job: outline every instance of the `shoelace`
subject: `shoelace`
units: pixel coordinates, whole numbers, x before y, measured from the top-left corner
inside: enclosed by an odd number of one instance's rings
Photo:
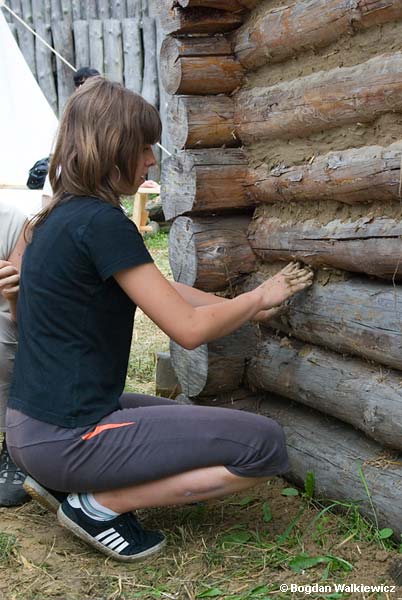
[[[146,537],[146,533],[144,529],[133,514],[129,513],[125,513],[118,517],[116,525],[120,530],[122,534],[122,532],[130,534],[130,538],[125,541],[129,542],[132,540],[136,543],[143,543]]]

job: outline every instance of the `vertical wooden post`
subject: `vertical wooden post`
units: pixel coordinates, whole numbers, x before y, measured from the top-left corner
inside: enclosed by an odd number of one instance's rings
[[[104,71],[104,52],[103,45],[102,22],[101,20],[89,20],[89,53],[90,61],[89,59],[90,66],[98,70],[102,75]]]
[[[141,94],[143,77],[143,56],[141,36],[141,32],[138,21],[132,18],[127,18],[122,21],[122,36],[123,44],[124,66],[124,79],[126,87]]]
[[[121,22],[115,19],[106,19],[103,24],[104,50],[104,59],[105,75],[113,81],[123,82],[123,72],[122,68],[123,62],[122,37],[121,32]]]
[[[90,64],[89,41],[89,32],[88,21],[84,20],[77,20],[73,22],[74,39],[75,51],[75,66],[79,68],[91,65]]]

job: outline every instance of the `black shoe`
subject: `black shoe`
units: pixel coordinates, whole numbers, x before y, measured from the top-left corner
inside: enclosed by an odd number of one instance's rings
[[[111,520],[105,521],[99,521],[89,517],[79,508],[73,508],[66,499],[60,506],[57,515],[60,524],[70,530],[77,536],[103,553],[119,561],[136,561],[147,557],[159,551],[167,542],[162,532],[145,530],[140,524],[132,513],[125,513]]]
[[[40,483],[28,475],[25,480],[23,486],[25,491],[42,506],[51,512],[56,513],[60,505],[66,498],[68,494],[49,489],[40,484]]]
[[[4,438],[3,441],[0,457],[0,507],[8,507],[17,506],[28,502],[31,498],[25,491],[23,487],[23,483],[26,475],[16,466],[9,455],[5,440]]]

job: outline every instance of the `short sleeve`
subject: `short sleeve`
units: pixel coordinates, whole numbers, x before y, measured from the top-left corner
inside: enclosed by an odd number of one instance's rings
[[[87,225],[83,234],[82,241],[98,273],[104,281],[121,270],[153,262],[153,261],[135,224],[118,207],[106,206],[100,209]]]
[[[0,260],[7,260],[14,249],[20,236],[27,218],[20,210],[11,205],[0,203]]]

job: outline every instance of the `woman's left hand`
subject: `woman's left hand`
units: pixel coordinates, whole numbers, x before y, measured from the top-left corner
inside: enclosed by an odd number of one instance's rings
[[[3,297],[9,301],[16,300],[19,291],[19,287],[20,275],[18,269],[8,261],[0,260],[0,293]]]

